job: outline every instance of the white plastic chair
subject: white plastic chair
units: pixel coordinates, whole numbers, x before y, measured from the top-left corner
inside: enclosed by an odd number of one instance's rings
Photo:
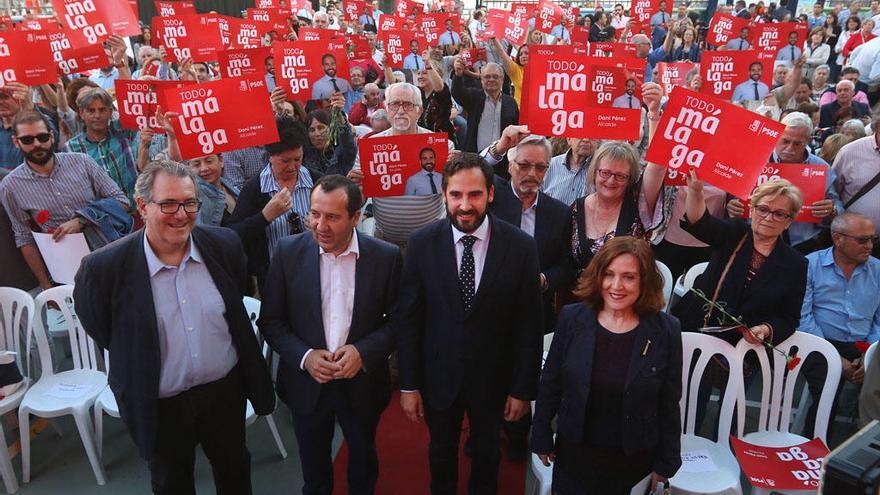
[[[674,280],[671,271],[663,262],[656,260],[655,263],[663,279],[663,292],[665,304],[664,308],[668,309],[671,303],[675,280]]]
[[[686,272],[683,278],[679,280],[675,287],[674,292],[678,297],[683,297],[690,289],[693,285],[697,277],[705,271],[708,265],[708,262],[703,262],[695,265]]]
[[[107,384],[106,375],[98,369],[98,356],[94,342],[85,332],[74,316],[71,303],[73,287],[68,285],[53,288],[42,292],[35,299],[35,323],[28,337],[27,349],[32,349],[31,336],[34,340],[40,361],[41,375],[25,394],[19,409],[19,423],[21,446],[23,482],[30,482],[30,415],[46,418],[52,418],[70,414],[74,417],[84,447],[98,484],[105,485],[105,475],[96,447],[90,409]],[[67,326],[73,361],[73,369],[56,373],[53,368],[52,355],[43,318],[43,314],[50,302],[54,302],[64,315]],[[28,358],[28,371],[32,367]]]
[[[19,289],[8,287],[0,287],[0,350],[12,351],[18,353],[17,364],[23,377],[27,374],[22,367],[24,357],[22,352],[21,339],[22,334],[27,335],[31,332],[35,313],[35,306],[33,298],[26,292]],[[0,474],[7,492],[14,493],[19,490],[19,484],[11,462],[3,429],[0,426]],[[12,394],[0,400],[0,417],[18,408],[28,388],[29,381],[26,377],[23,385]]]
[[[257,328],[256,322],[260,312],[260,300],[245,296],[243,300],[247,313],[251,321],[253,329],[260,344],[263,355],[264,355],[271,370],[274,360],[272,357],[273,353],[268,344],[262,337]],[[280,453],[282,459],[286,459],[288,454],[278,431],[274,418],[273,413],[265,416],[268,426]],[[257,416],[249,399],[246,405],[246,425],[249,426],[256,422]]]
[[[682,495],[723,494],[742,494],[739,465],[729,446],[728,438],[738,391],[743,387],[741,362],[735,348],[725,341],[705,334],[686,332],[682,334],[683,353],[682,380],[682,395],[680,404],[682,427],[681,452],[703,450],[708,452],[717,470],[710,472],[691,473],[680,470],[669,480],[673,492]],[[727,359],[730,371],[724,394],[721,399],[717,433],[718,442],[697,435],[696,426],[700,384],[705,370],[715,355],[719,355]],[[701,351],[691,372],[691,366],[697,350]]]
[[[102,459],[103,435],[103,415],[105,412],[116,419],[121,417],[115,396],[109,386],[106,386],[96,400],[94,407],[94,418],[96,445],[98,457]],[[104,354],[104,361],[106,364],[106,371],[109,376],[109,353],[105,349]]]
[[[841,376],[841,362],[837,350],[826,340],[803,332],[797,331],[789,338],[775,347],[787,355],[794,349],[801,360],[794,368],[786,373],[787,365],[786,358],[776,351],[767,352],[761,345],[755,346],[743,339],[735,346],[742,363],[749,352],[756,352],[760,366],[762,385],[760,411],[757,431],[741,435],[742,440],[755,445],[782,447],[797,445],[811,440],[790,431],[792,404],[797,377],[808,355],[814,352],[821,354],[827,360],[828,370],[819,401],[814,428],[815,435],[828,445],[826,437],[831,408]],[[740,390],[737,402],[739,432],[743,430],[746,405],[744,390]],[[753,487],[752,494],[759,495],[769,495],[769,490]],[[779,491],[783,493],[816,493],[816,488],[803,491]],[[771,371],[768,354],[772,354],[773,366]]]
[[[875,356],[877,349],[878,341],[870,345],[868,349],[865,353],[864,360],[864,364],[863,368],[868,369],[872,361]]]

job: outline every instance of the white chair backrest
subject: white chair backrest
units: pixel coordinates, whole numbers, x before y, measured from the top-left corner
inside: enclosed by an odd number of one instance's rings
[[[827,444],[826,435],[832,405],[841,376],[841,364],[840,357],[834,346],[824,339],[807,333],[796,331],[791,337],[775,347],[786,355],[773,351],[767,351],[763,345],[754,346],[743,339],[735,346],[741,362],[745,362],[748,353],[753,351],[757,355],[762,383],[761,403],[757,432],[765,431],[789,433],[791,421],[791,412],[797,378],[805,361],[810,354],[815,352],[821,354],[826,359],[828,370],[818,405],[814,430],[816,436]],[[740,390],[737,406],[739,429],[743,429],[746,403],[744,390]],[[801,361],[789,371],[786,356],[796,353]],[[772,354],[773,366],[771,371],[768,354]]]
[[[544,352],[548,352],[552,343],[554,333],[550,332],[552,333],[545,334],[543,338],[543,344],[542,348]]]
[[[685,293],[690,290],[691,286],[692,288],[696,279],[696,278],[704,272],[708,266],[708,262],[702,262],[695,265],[688,270],[685,275],[683,281],[683,286]]]
[[[21,335],[29,335],[32,329],[35,312],[35,304],[33,298],[25,291],[10,287],[0,287],[0,350],[12,351],[18,353],[17,363],[20,372],[24,373],[24,357],[21,352]]]
[[[691,332],[682,332],[682,396],[680,402],[682,433],[696,435],[696,417],[698,408],[700,383],[707,367],[715,354],[725,358],[730,370],[724,395],[721,400],[718,425],[718,441],[726,444],[738,393],[743,387],[742,361],[735,348],[727,342],[713,336]],[[738,430],[738,435],[742,436],[742,431]]]
[[[864,364],[863,369],[867,370],[876,354],[878,342],[874,342],[876,343],[871,344],[865,354],[864,359]]]
[[[675,282],[671,270],[662,262],[656,259],[655,263],[663,279],[663,292],[665,304],[664,308],[668,307],[674,287]]]
[[[74,369],[88,369],[100,371],[100,365],[95,343],[85,331],[76,316],[73,301],[73,285],[64,285],[43,291],[35,298],[36,316],[32,334],[36,342],[39,357],[43,376],[52,376],[53,372],[51,349],[47,337],[48,333],[44,313],[48,308],[49,303],[54,303],[63,316],[64,324],[67,328],[73,362]],[[29,337],[28,342],[28,349],[32,348]]]
[[[272,365],[273,354],[268,344],[262,336],[258,329],[257,322],[260,314],[261,306],[261,301],[249,296],[244,296],[243,301],[247,314],[251,322],[254,332],[263,355],[271,369]]]

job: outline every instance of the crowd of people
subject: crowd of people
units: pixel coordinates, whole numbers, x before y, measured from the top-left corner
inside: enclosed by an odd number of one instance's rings
[[[407,417],[428,423],[432,494],[455,494],[462,416],[468,414],[469,493],[496,493],[503,432],[510,460],[521,461],[532,451],[553,469],[557,493],[626,493],[641,478],[668,483],[680,466],[681,334],[727,323],[691,291],[667,311],[657,259],[677,278],[702,261],[709,264],[694,286],[747,325],[715,335],[731,343],[780,344],[799,330],[829,340],[840,353],[844,381],[862,387],[864,421],[875,415],[880,398],[880,370],[866,369],[858,343],[880,341],[880,111],[880,2],[815,3],[810,14],[796,15],[783,3],[721,4],[716,11],[761,23],[805,23],[809,39],[778,50],[771,86],[734,92],[734,102],[785,125],[768,163],[823,165],[826,179],[824,198],[805,205],[802,191],[784,179],[766,182],[746,198],[737,198],[691,174],[685,187],[665,185],[666,168],[644,159],[668,98],[656,76],[658,62],[699,61],[703,52],[750,49],[746,33],[717,48],[706,42],[712,12],[694,11],[684,2],[660,6],[643,31],[622,3],[564,20],[545,33],[531,27],[522,47],[484,34],[487,12],[453,2],[462,24],[448,23],[436,46],[414,46],[400,69],[393,69],[378,37],[378,2],[350,23],[336,1],[291,13],[288,32],[266,32],[264,44],[296,38],[299,28],[312,27],[367,36],[372,57],[350,62],[350,77],[306,103],[287,100],[287,92],[276,84],[276,62],[268,56],[264,69],[280,140],[272,144],[183,159],[171,113],[156,112],[157,128],[123,129],[114,98],[116,80],[190,80],[200,85],[221,77],[217,65],[185,59],[171,64],[164,47],[152,47],[150,29],[128,40],[113,35],[105,43],[106,67],[35,88],[8,81],[0,90],[0,228],[27,289],[56,286],[33,236],[50,232],[55,240],[83,232],[94,253],[84,258],[75,283],[76,312],[86,331],[111,357],[109,383],[141,455],[148,460],[154,493],[192,492],[195,445],[202,444],[220,493],[250,493],[250,467],[244,432],[245,397],[259,415],[272,412],[276,394],[292,411],[306,494],[331,494],[333,425],[337,420],[349,445],[348,481],[352,493],[373,493],[379,470],[375,435],[395,382]],[[638,101],[644,132],[638,142],[534,135],[520,117],[530,46],[570,44],[574,26],[588,30],[590,42],[626,42],[647,66]],[[403,197],[364,198],[358,143],[365,139],[440,132],[448,137],[448,161],[438,164],[436,149],[424,149]],[[281,359],[274,385],[240,300],[245,294],[261,298],[260,332]],[[816,407],[828,364],[812,355],[801,365]],[[686,75],[685,87],[698,92],[704,83],[697,68]],[[542,371],[542,336],[555,333]],[[819,222],[795,221],[800,211],[809,211]]]

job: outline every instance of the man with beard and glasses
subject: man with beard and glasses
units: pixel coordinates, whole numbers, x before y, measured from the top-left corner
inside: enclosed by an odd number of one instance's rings
[[[340,93],[345,94],[351,90],[351,86],[347,80],[337,76],[337,62],[335,57],[331,54],[325,54],[322,58],[322,67],[325,75],[315,82],[312,89],[312,99],[319,100],[324,100],[329,98],[335,93]]]
[[[440,218],[443,212],[442,199],[439,194],[418,196],[403,196],[380,198],[373,198],[373,213],[376,223],[378,236],[387,241],[399,244],[404,244],[412,232]],[[394,83],[385,89],[386,110],[391,121],[391,128],[370,136],[369,138],[429,133],[433,131],[417,126],[417,121],[422,112],[422,97],[419,88],[409,83]],[[359,184],[364,180],[358,156],[348,177]],[[453,151],[453,143],[449,139],[448,144],[449,151]]]
[[[436,160],[436,152],[431,148],[426,148],[420,151],[419,159],[421,170],[408,177],[405,187],[405,195],[421,195],[440,194],[442,172],[435,172]]]
[[[18,114],[12,124],[13,140],[23,155],[23,163],[13,170],[0,184],[0,199],[11,221],[16,244],[41,287],[45,289],[53,286],[32,234],[32,225],[38,225],[42,232],[52,233],[55,240],[59,240],[67,234],[81,232],[85,224],[84,218],[75,214],[78,210],[99,199],[111,198],[116,200],[128,209],[129,203],[125,195],[95,161],[87,155],[79,153],[54,153],[54,136],[50,131],[48,120],[40,113],[33,111],[25,111]],[[47,211],[48,217],[45,221],[41,218],[41,211]]]
[[[410,238],[402,275],[399,302],[394,318],[399,354],[401,405],[408,418],[417,423],[424,416],[430,433],[429,460],[431,475],[430,490],[433,495],[456,494],[458,483],[458,452],[463,416],[468,414],[471,463],[468,493],[494,494],[498,489],[498,472],[500,457],[500,428],[502,420],[515,421],[529,412],[529,403],[537,394],[542,335],[538,253],[533,239],[522,230],[488,213],[494,196],[493,169],[480,155],[462,152],[445,164],[442,187],[448,217],[416,231]]]
[[[507,154],[511,179],[507,181],[496,175],[494,179],[495,193],[490,211],[499,218],[521,228],[526,233],[533,237],[538,248],[544,319],[543,334],[553,332],[555,327],[554,296],[557,290],[567,288],[575,278],[575,269],[569,251],[568,240],[571,236],[571,211],[569,206],[540,191],[549,168],[552,150],[549,140],[542,136],[531,135],[524,138],[514,146],[496,145],[496,151]],[[530,415],[526,415],[519,421],[504,424],[507,438],[507,456],[510,461],[524,461],[528,457],[527,438],[530,426]]]

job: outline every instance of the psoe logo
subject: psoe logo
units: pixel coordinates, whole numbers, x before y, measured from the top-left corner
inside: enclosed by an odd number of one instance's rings
[[[759,132],[761,128],[761,121],[756,119],[750,124],[748,128],[750,131],[758,133]]]

